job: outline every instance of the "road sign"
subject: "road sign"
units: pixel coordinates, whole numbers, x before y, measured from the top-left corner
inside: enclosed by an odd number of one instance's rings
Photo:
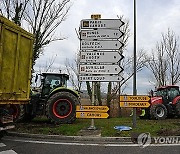
[[[127,101],[132,102],[146,102],[150,101],[150,96],[144,95],[139,95],[135,96],[131,95],[122,95],[124,96],[120,96],[120,102],[129,102]]]
[[[113,76],[107,75],[96,75],[98,76],[94,75],[95,76],[91,75],[93,76],[89,75],[87,76],[85,75],[80,75],[79,77],[79,81],[91,81],[106,82],[119,82],[123,80],[123,77],[122,76],[114,75]]]
[[[96,112],[107,112],[109,110],[108,106],[86,106],[82,105],[84,106],[77,105],[76,108],[76,112],[78,111],[85,112],[83,111],[88,111],[91,112],[89,111]]]
[[[93,52],[87,51],[81,51],[80,54],[80,62],[86,63],[90,62],[97,63],[116,63],[124,58],[124,56],[123,56],[117,51],[92,51]]]
[[[80,64],[79,67],[79,74],[100,74],[98,75],[103,74],[118,74],[122,71],[124,70],[118,65],[117,64],[113,65],[89,65],[87,64],[83,65],[85,64]]]
[[[123,43],[119,42],[121,41],[115,40],[99,40],[95,41],[87,40],[81,40],[80,50],[119,50],[123,45]]]
[[[92,30],[81,30],[80,33],[80,39],[92,40],[95,39],[119,39],[123,34],[120,30],[114,29],[99,29],[95,30],[91,29]]]
[[[101,119],[108,118],[109,117],[108,113],[98,112],[100,113],[96,112],[76,112],[76,118],[86,118]]]
[[[118,29],[125,23],[123,22],[119,19],[101,19],[95,20],[91,19],[87,19],[85,20],[81,20],[81,29],[90,29],[101,28],[105,28]]]
[[[146,108],[150,106],[150,103],[148,102],[120,102],[120,107],[127,107],[131,108],[132,107],[139,107]]]

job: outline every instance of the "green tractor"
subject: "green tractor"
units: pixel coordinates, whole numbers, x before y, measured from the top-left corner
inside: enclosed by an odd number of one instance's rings
[[[27,121],[31,120],[36,116],[42,115],[46,115],[50,121],[56,124],[67,123],[72,123],[76,118],[76,105],[80,104],[79,98],[79,94],[78,92],[71,89],[67,88],[67,80],[69,80],[69,76],[67,74],[53,73],[42,73],[41,76],[41,85],[39,89],[32,89],[31,98],[31,99],[30,103],[23,106],[24,113],[21,119],[25,121]]]

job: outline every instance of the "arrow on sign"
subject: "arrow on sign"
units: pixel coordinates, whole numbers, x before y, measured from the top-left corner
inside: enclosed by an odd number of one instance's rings
[[[99,112],[107,112],[109,110],[108,106],[83,106],[77,105],[76,107],[76,111],[86,111]]]
[[[123,25],[124,25],[124,22],[119,19],[100,19],[98,20],[89,19],[85,20],[81,20],[81,29],[88,29],[103,28],[118,29]]]
[[[79,67],[79,73],[82,74],[118,74],[123,71],[123,68],[116,64],[114,65],[86,65],[80,64]]]
[[[120,102],[120,107],[130,107],[128,108],[134,107],[138,107],[147,108],[151,105],[150,104],[149,102]]]
[[[95,51],[91,52],[87,51],[81,51],[80,54],[80,62],[86,63],[91,62],[96,63],[94,62],[103,63],[116,63],[124,58],[123,54],[122,56],[118,51],[108,51],[104,52],[100,51]]]
[[[108,116],[108,113],[98,112],[76,112],[76,118],[89,118],[93,119],[91,118],[95,119],[108,118],[109,114]]]
[[[122,76],[114,75],[113,76],[107,75],[99,75],[95,76],[97,75],[93,76],[89,75],[88,76],[84,75],[80,75],[79,77],[79,81],[92,81],[107,82],[119,82],[123,80],[124,78]]]
[[[130,101],[128,102],[145,102],[150,101],[150,96],[144,95],[136,95],[138,96],[130,95],[122,95],[124,96],[120,96],[120,101],[122,102],[126,101],[126,102]]]
[[[101,40],[95,41],[85,40],[81,40],[80,50],[119,50],[124,44],[117,40]]]
[[[80,38],[83,39],[89,40],[96,39],[119,39],[124,33],[119,30],[115,29],[99,29],[95,30],[91,29],[93,30],[81,30],[80,33]]]

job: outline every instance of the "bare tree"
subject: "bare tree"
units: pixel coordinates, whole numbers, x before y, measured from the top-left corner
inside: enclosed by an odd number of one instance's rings
[[[155,79],[155,86],[164,86],[168,84],[173,84],[171,85],[177,84],[180,80],[180,55],[178,47],[178,40],[174,32],[169,29],[168,30],[167,34],[162,34],[162,39],[160,43],[158,42],[157,42],[156,48],[149,57],[147,54],[146,58],[148,63],[147,67],[152,73]]]
[[[67,72],[69,76],[69,80],[74,88],[80,91],[81,89],[81,84],[82,86],[81,82],[78,81],[78,65],[79,61],[78,63],[79,59],[78,54],[77,54],[73,57],[75,57],[72,62],[72,59],[71,61],[67,58],[65,62],[65,67]]]
[[[35,35],[34,48],[34,65],[36,60],[42,52],[43,47],[54,41],[61,40],[65,39],[61,37],[55,37],[55,32],[57,28],[66,18],[66,16],[70,8],[70,0],[32,0],[30,3],[28,11],[26,11],[25,15],[25,19],[31,27],[31,30],[34,35]]]
[[[20,24],[21,22],[26,9],[27,9],[27,6],[30,0],[1,0],[1,5],[0,3],[1,8],[0,10],[1,14],[9,19],[13,20],[15,23]]]
[[[60,36],[56,37],[55,32],[57,28],[66,18],[68,12],[69,12],[71,5],[70,0],[2,0],[1,6],[2,5],[1,13],[9,19],[13,20],[16,23],[20,25],[23,18],[25,22],[26,21],[30,28],[30,30],[34,35],[35,36],[33,58],[33,65],[35,65],[35,62],[37,58],[39,58],[40,54],[43,52],[43,48],[47,45],[54,41],[66,39]]]

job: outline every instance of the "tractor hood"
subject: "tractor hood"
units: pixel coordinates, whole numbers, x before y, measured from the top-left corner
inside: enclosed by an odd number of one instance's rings
[[[54,89],[53,89],[50,94],[49,97],[53,94],[60,91],[66,91],[70,92],[78,97],[80,97],[79,93],[77,93],[79,92],[70,88],[64,87],[59,87]]]
[[[154,104],[162,104],[163,100],[162,101],[162,97],[160,97],[154,96],[156,97],[151,97],[151,102],[152,106]]]

